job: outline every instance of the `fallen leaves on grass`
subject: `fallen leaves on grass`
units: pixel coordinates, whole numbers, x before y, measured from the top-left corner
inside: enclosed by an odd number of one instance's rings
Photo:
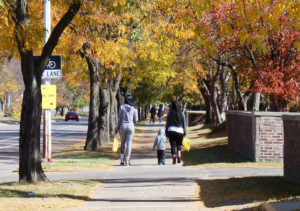
[[[290,182],[279,176],[275,177],[265,176],[267,177],[254,177],[232,178],[226,179],[204,180],[198,180],[197,182],[200,188],[200,194],[199,192],[200,199],[204,202],[205,206],[210,207],[217,207],[237,205],[245,204],[250,203],[259,203],[271,201],[278,201],[295,199],[300,198],[300,185]]]
[[[34,210],[57,209],[61,209],[66,208],[75,207],[86,201],[90,199],[90,195],[93,191],[96,186],[102,184],[96,181],[82,180],[78,181],[74,180],[67,181],[41,182],[33,184],[22,184],[13,182],[9,183],[4,183],[0,184],[0,203],[1,205],[0,210]]]

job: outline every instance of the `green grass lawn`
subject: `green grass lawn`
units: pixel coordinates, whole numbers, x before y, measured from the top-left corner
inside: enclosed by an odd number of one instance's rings
[[[228,144],[227,130],[222,130],[212,131],[208,125],[197,125],[199,126],[188,127],[187,137],[191,143],[191,148],[189,152],[185,151],[183,153],[183,157],[184,165],[187,166],[199,168],[220,167],[255,167],[259,168],[266,167],[282,168],[283,164],[280,162],[252,162],[245,157],[229,149]]]
[[[196,180],[199,187],[199,197],[206,207],[211,208],[216,208],[224,206],[237,206],[251,203],[251,210],[261,210],[260,204],[264,202],[291,201],[290,200],[300,199],[300,184],[296,184],[288,181],[282,177],[278,176],[267,176],[263,177],[245,177],[237,178],[203,179]],[[229,149],[228,144],[227,132],[224,130],[212,131],[208,125],[200,125],[188,128],[188,134],[187,138],[191,141],[191,148],[190,152],[184,151],[183,156],[184,165],[186,166],[198,168],[224,168],[228,167],[235,168],[245,167],[264,168],[283,168],[283,164],[280,162],[253,162],[241,155]]]
[[[118,153],[113,153],[111,144],[101,148],[97,151],[84,151],[84,142],[81,143],[77,144],[72,147],[62,151],[53,155],[54,163],[43,163],[42,166],[45,171],[65,171],[65,172],[81,170],[105,170],[110,169],[113,164],[115,160],[119,155]]]
[[[101,146],[98,151],[85,151],[84,146],[85,142],[82,142],[60,152],[53,155],[54,163],[43,163],[42,165],[43,169],[47,172],[52,172],[56,173],[58,171],[68,173],[72,171],[85,170],[106,170],[110,169],[115,161],[120,155],[120,139],[119,142],[119,147],[118,152],[112,152],[112,142],[106,146]],[[145,122],[139,122],[135,128],[135,134],[138,135],[142,134],[143,130],[144,130]],[[119,140],[119,136],[115,136],[118,138]]]
[[[85,201],[89,200],[91,194],[96,186],[102,184],[96,181],[80,180],[82,181],[71,180],[67,181],[40,182],[33,184],[22,184],[14,182],[0,184],[0,210],[42,210],[51,209],[55,210],[59,209],[75,207],[78,206]]]
[[[249,203],[253,203],[257,206],[264,202],[268,202],[289,201],[297,199],[300,199],[300,184],[296,184],[288,181],[283,178],[278,176],[270,177],[272,176],[267,176],[263,177],[253,177],[231,178],[225,179],[203,180],[196,180],[200,188],[200,193],[199,193],[201,201],[203,201],[206,207],[215,207],[235,205],[245,204]]]

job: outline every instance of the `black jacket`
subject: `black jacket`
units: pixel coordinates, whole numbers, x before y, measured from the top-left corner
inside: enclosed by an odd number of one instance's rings
[[[168,127],[170,126],[174,126],[178,127],[182,126],[183,127],[184,135],[186,135],[186,122],[184,113],[182,111],[182,125],[175,124],[177,123],[173,121],[170,115],[170,111],[167,116],[166,126],[165,130],[167,135]]]

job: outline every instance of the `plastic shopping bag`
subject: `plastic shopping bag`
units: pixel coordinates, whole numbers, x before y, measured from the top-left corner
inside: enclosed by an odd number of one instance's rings
[[[113,153],[114,152],[117,152],[118,151],[119,143],[117,137],[114,137],[112,148]]]
[[[189,151],[190,149],[190,140],[186,138],[183,138],[182,144],[185,150]]]

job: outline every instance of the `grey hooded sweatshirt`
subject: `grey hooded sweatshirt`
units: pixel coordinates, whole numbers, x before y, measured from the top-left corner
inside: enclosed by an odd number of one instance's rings
[[[166,136],[165,135],[165,130],[161,128],[160,130],[159,128],[158,136],[157,136],[153,145],[153,149],[157,148],[157,150],[166,150],[166,144],[168,141]]]
[[[118,123],[117,128],[118,130],[122,129],[122,125],[127,124],[134,126],[134,124],[138,121],[138,117],[137,110],[136,108],[128,104],[124,104],[120,106],[118,117]]]

